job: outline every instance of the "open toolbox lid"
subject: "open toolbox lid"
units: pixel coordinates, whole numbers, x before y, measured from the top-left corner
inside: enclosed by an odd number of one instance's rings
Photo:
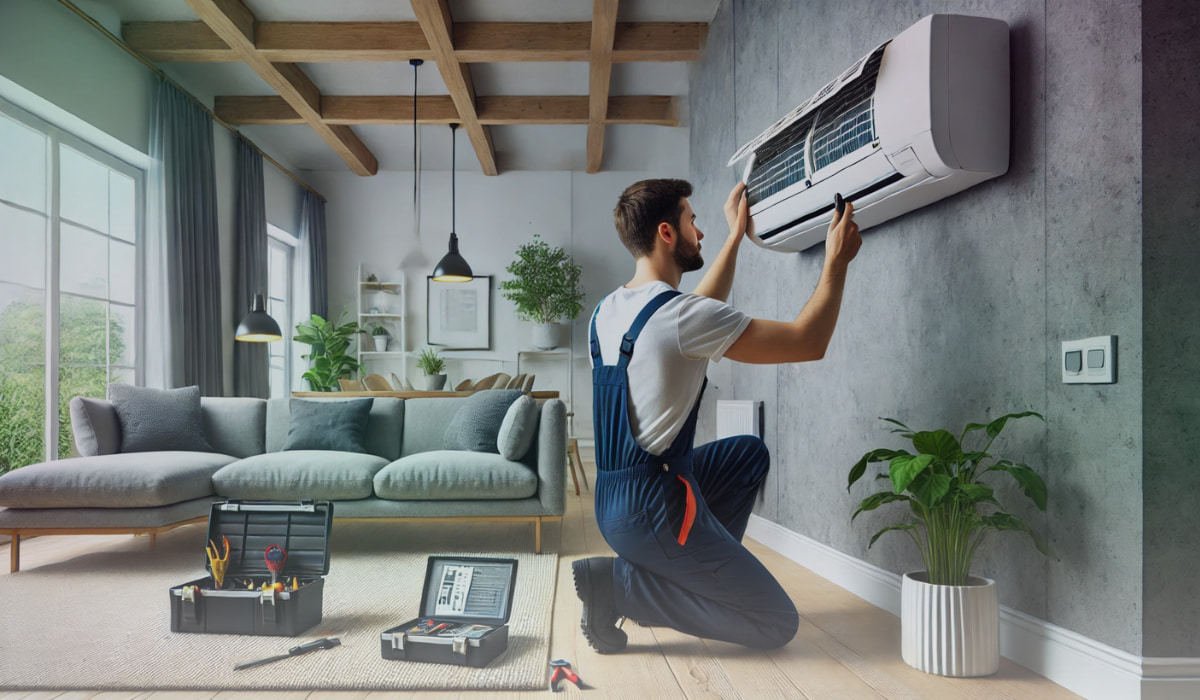
[[[333,513],[333,503],[306,501],[292,502],[228,500],[215,502],[211,505],[207,537],[220,548],[222,535],[228,537],[230,545],[229,565],[226,576],[268,577],[270,573],[266,566],[264,552],[269,545],[278,544],[286,550],[288,556],[280,577],[310,577],[328,574],[330,565],[329,544]],[[205,557],[205,568],[211,572],[211,565]]]
[[[517,572],[517,559],[441,556],[429,556],[421,600],[421,617],[449,621],[486,624],[498,626],[506,623],[510,617]]]

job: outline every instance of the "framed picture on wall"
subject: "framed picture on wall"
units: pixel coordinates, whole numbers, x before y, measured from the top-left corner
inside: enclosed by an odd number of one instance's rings
[[[471,349],[488,350],[491,346],[490,329],[492,276],[476,276],[469,282],[437,282],[427,275],[427,343],[449,349]]]

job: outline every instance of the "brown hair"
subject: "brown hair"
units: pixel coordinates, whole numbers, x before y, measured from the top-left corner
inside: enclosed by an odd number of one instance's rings
[[[621,241],[635,258],[647,256],[653,251],[658,224],[664,221],[679,230],[682,210],[681,199],[690,196],[693,190],[691,183],[681,179],[649,179],[634,183],[623,191],[614,210],[615,224]]]

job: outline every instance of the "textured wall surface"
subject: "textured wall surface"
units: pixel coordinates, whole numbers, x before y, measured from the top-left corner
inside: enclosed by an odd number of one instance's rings
[[[1196,595],[1194,568],[1200,545],[1200,472],[1195,465],[1200,448],[1200,381],[1196,374],[1200,338],[1200,277],[1196,273],[1200,258],[1195,238],[1200,227],[1200,137],[1200,78],[1195,69],[1200,61],[1200,6],[1160,0],[1149,0],[1143,4],[1143,201],[1144,417],[1144,507],[1145,519],[1143,653],[1148,656],[1200,657],[1200,600]]]
[[[920,556],[906,538],[883,539],[868,551],[866,542],[876,529],[904,515],[885,509],[848,521],[854,506],[872,487],[860,484],[846,494],[846,471],[867,448],[899,445],[881,426],[878,416],[895,416],[915,427],[960,429],[964,423],[1026,408],[1046,414],[1046,424],[1030,419],[1011,424],[992,451],[1038,469],[1048,480],[1051,507],[1042,515],[1013,487],[1000,488],[999,500],[1048,536],[1055,556],[1044,559],[1024,536],[997,535],[978,552],[974,571],[998,579],[1002,603],[1133,653],[1141,653],[1141,366],[1142,288],[1140,239],[1141,116],[1140,9],[1137,3],[986,0],[888,2],[825,0],[797,3],[726,0],[719,9],[691,84],[691,177],[698,190],[692,201],[702,219],[719,220],[721,203],[740,172],[724,166],[729,154],[858,58],[927,14],[948,12],[1002,18],[1010,24],[1013,113],[1010,170],[1003,176],[869,230],[849,276],[838,329],[824,361],[774,367],[735,365],[713,371],[734,398],[763,399],[774,468],[758,513],[784,526],[897,573],[921,568]],[[795,255],[745,246],[732,302],[755,316],[793,319],[811,293],[822,269],[823,245]],[[1105,334],[1119,335],[1120,383],[1110,386],[1069,386],[1059,383],[1058,348],[1061,340]]]

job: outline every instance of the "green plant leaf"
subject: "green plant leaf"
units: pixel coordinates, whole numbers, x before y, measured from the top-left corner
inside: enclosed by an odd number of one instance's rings
[[[996,471],[1001,471],[1009,473],[1019,485],[1023,493],[1032,500],[1039,509],[1045,511],[1047,503],[1047,488],[1041,477],[1032,469],[1026,465],[1013,463],[1006,460],[1002,460],[988,468],[987,472]]]
[[[926,508],[930,508],[939,504],[949,492],[952,479],[949,475],[926,471],[913,480],[908,487],[914,498]]]
[[[883,417],[879,417],[879,419],[897,426],[908,432],[915,432],[905,424],[894,418]]]
[[[1018,518],[1006,512],[997,512],[982,517],[982,522],[985,527],[1000,531],[1024,531],[1030,536],[1039,552],[1045,555],[1049,553],[1048,548],[1040,535]]]
[[[847,492],[857,480],[863,476],[868,463],[890,460],[901,455],[907,455],[907,452],[887,449],[875,449],[865,454],[850,470],[847,486]]]
[[[992,421],[986,426],[986,432],[989,438],[994,438],[1002,431],[1008,421],[1025,417],[1034,416],[1044,421],[1044,418],[1038,413],[1031,411],[1007,414]]]
[[[958,490],[965,495],[970,503],[987,502],[995,502],[993,489],[985,484],[975,483],[959,483]]]
[[[920,473],[927,469],[934,459],[933,455],[900,455],[891,459],[889,472],[893,483],[893,491],[898,494],[903,492]]]
[[[919,523],[907,523],[905,524],[889,526],[882,529],[875,533],[871,538],[868,545],[869,550],[877,540],[884,534],[891,531],[903,531],[915,529],[919,527]]]
[[[853,514],[851,520],[853,521],[857,516],[863,512],[874,510],[884,504],[897,501],[908,501],[910,497],[900,494],[899,495],[889,491],[882,491],[871,495],[861,501],[860,505]]]
[[[940,430],[916,432],[912,438],[914,446],[920,453],[933,455],[940,460],[950,463],[960,461],[962,451],[958,440],[949,431],[938,429]]]

